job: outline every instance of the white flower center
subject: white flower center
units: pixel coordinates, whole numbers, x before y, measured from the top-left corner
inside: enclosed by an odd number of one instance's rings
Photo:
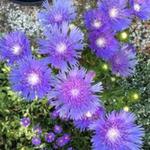
[[[96,41],[96,45],[101,48],[105,47],[106,43],[106,39],[102,37],[98,38]]]
[[[122,32],[121,35],[122,39],[126,39],[128,36],[129,35],[125,32]]]
[[[62,15],[60,14],[56,14],[54,17],[55,21],[58,22],[62,20]]]
[[[113,8],[109,10],[109,16],[112,18],[116,18],[117,17],[119,12],[117,8]]]
[[[94,26],[92,27],[99,28],[100,28],[102,24],[99,20],[94,20],[92,24]]]
[[[71,90],[72,97],[73,95],[74,97],[78,96],[80,91],[78,91],[80,90],[75,88]]]
[[[92,116],[91,112],[88,111],[85,116],[88,118],[91,118]]]
[[[33,86],[37,85],[40,81],[39,75],[35,73],[30,73],[27,78],[28,83]]]
[[[20,45],[17,44],[13,46],[12,49],[12,53],[15,55],[19,55],[21,53],[22,49]]]
[[[106,135],[108,139],[112,142],[114,142],[120,137],[120,133],[118,129],[114,128],[110,128],[107,133],[107,135]]]
[[[138,12],[141,10],[141,6],[139,4],[135,3],[134,6],[134,10]]]
[[[56,46],[56,51],[60,53],[64,53],[67,49],[67,47],[65,43],[61,43]]]

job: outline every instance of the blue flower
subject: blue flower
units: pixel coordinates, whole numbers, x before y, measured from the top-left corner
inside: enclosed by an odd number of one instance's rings
[[[47,63],[45,60],[37,60],[31,57],[28,57],[24,59],[18,62],[18,63],[12,70],[10,74],[10,82],[13,90],[17,92],[20,92],[22,96],[28,100],[33,100],[36,98],[42,98],[48,93],[51,88],[50,86],[51,78],[51,70],[48,68]]]
[[[7,60],[8,62],[8,63],[12,64],[17,61],[27,56],[31,55],[30,45],[29,41],[25,35],[24,33],[17,31],[13,32],[12,32],[6,35],[0,39],[0,54],[3,60]]]
[[[69,23],[75,19],[76,15],[76,9],[74,5],[73,0],[57,0],[53,1],[53,5],[51,7],[50,5],[48,1],[49,0],[46,0],[43,4],[43,5],[45,9],[40,12],[38,16],[39,20],[41,21],[42,25],[46,26],[51,25],[56,25],[54,24],[60,25],[64,22],[68,22]]]
[[[120,76],[125,77],[131,76],[135,71],[135,67],[137,63],[136,56],[136,54],[135,49],[130,46],[126,45],[124,45],[121,49],[114,53],[114,55],[109,59],[109,63],[111,67],[113,73]]]
[[[142,138],[144,135],[143,128],[142,128],[134,123],[135,119],[135,118],[134,114],[127,112],[122,111],[120,112],[116,112],[114,111],[105,118],[101,119],[96,122],[93,123],[90,128],[95,131],[95,135],[93,135],[92,140],[93,146],[93,150],[100,150],[98,149],[105,150],[140,150],[142,143]]]
[[[129,27],[129,26],[132,22],[131,12],[128,8],[127,0],[104,0],[100,5],[99,7],[102,12],[103,10],[108,17],[109,21],[109,22],[111,26],[114,31],[120,31],[125,29]]]
[[[26,117],[22,118],[20,122],[22,126],[27,127],[31,124],[30,118],[29,117]]]
[[[112,31],[107,28],[104,28],[99,31],[94,31],[89,33],[89,35],[90,47],[93,52],[96,53],[97,56],[105,60],[108,60],[114,53],[119,47],[119,43],[114,37],[114,33],[113,35]]]
[[[102,89],[101,82],[100,82],[96,84],[92,84],[93,82],[93,78],[95,77],[95,73],[91,72],[92,71],[88,72],[83,68],[79,68],[75,67],[70,70],[66,72],[61,73],[57,76],[55,81],[54,88],[49,94],[49,99],[51,99],[51,105],[56,106],[57,109],[61,118],[70,118],[76,120],[80,119],[84,117],[85,113],[89,111],[91,113],[95,112],[99,106],[101,106],[99,98],[97,94],[97,92],[101,92]]]
[[[54,128],[54,132],[60,134],[62,131],[62,127],[58,125],[55,125]]]
[[[143,20],[149,20],[150,18],[150,0],[130,0],[130,4],[133,14],[139,18]]]
[[[83,48],[83,43],[82,45],[83,37],[83,33],[77,28],[75,28],[69,31],[69,29],[68,24],[62,24],[64,25],[60,28],[55,27],[57,26],[51,28],[50,31],[48,29],[46,36],[47,34],[47,39],[43,40],[40,40],[39,45],[40,43],[40,53],[48,55],[48,59],[49,63],[51,63],[52,66],[59,69],[66,69],[68,66],[68,64],[73,65],[74,65],[77,63],[77,59],[81,57],[81,52]]]
[[[49,143],[53,142],[55,139],[55,134],[52,132],[50,132],[45,135],[45,140]]]
[[[32,144],[36,146],[39,146],[41,143],[41,139],[39,137],[35,136],[32,138]]]

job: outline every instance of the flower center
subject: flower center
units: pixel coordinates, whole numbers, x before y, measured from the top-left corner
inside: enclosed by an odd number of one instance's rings
[[[134,3],[134,10],[138,12],[140,11],[141,7],[140,5],[136,3],[135,5]]]
[[[78,90],[80,89],[75,88],[71,90],[71,95],[74,97],[78,96],[80,91]]]
[[[106,43],[106,39],[102,37],[98,38],[96,41],[96,45],[101,48],[105,47]]]
[[[116,18],[118,16],[118,12],[119,13],[117,8],[113,8],[109,10],[109,16],[112,18]]]
[[[64,53],[67,49],[67,47],[65,43],[61,43],[56,46],[56,51],[60,53]]]
[[[120,137],[120,133],[118,129],[114,128],[110,128],[107,133],[107,135],[106,135],[108,139],[112,142],[114,142]]]
[[[62,19],[62,15],[60,14],[56,14],[54,17],[54,18],[56,22],[60,22]]]
[[[20,45],[17,44],[13,46],[12,49],[12,53],[15,55],[19,55],[21,53],[22,49],[20,46]]]
[[[99,20],[94,20],[92,24],[94,26],[92,27],[99,28],[100,28],[102,24]]]
[[[88,111],[85,116],[88,118],[91,118],[92,116],[91,112]]]
[[[40,81],[39,75],[36,73],[30,73],[27,78],[28,83],[33,86],[37,85]]]

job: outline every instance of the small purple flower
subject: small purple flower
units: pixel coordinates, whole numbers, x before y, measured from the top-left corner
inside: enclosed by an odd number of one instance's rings
[[[150,18],[150,6],[149,8],[150,4],[150,0],[130,0],[130,4],[133,14],[139,18],[143,20],[149,20]]]
[[[41,143],[41,139],[39,137],[35,136],[32,138],[32,144],[36,146],[39,146]]]
[[[74,150],[72,149],[74,148],[70,147],[66,150]]]
[[[60,25],[64,22],[68,22],[69,23],[73,21],[75,19],[76,15],[76,9],[74,5],[73,0],[57,0],[53,1],[53,5],[51,7],[50,5],[48,1],[49,0],[46,0],[43,4],[43,5],[45,9],[40,12],[38,16],[39,19],[43,26],[52,25],[56,25],[54,24]]]
[[[59,112],[58,114],[57,110],[54,110],[54,111],[50,113],[50,118],[54,120],[59,117]]]
[[[69,141],[70,143],[71,138],[69,134],[65,133],[67,134],[65,134],[61,137],[64,139],[64,143],[67,144]]]
[[[136,64],[137,64],[136,55],[136,53],[132,51],[135,51],[130,49],[132,49],[132,48],[125,45],[125,47],[124,45],[120,51],[119,49],[116,53],[115,51],[114,55],[110,58],[109,62],[111,66],[112,72],[117,75],[124,77],[126,77],[130,76],[134,73]]]
[[[48,59],[49,63],[51,63],[52,66],[59,69],[66,69],[68,66],[68,64],[73,65],[75,65],[77,62],[78,58],[82,57],[81,56],[81,53],[83,49],[83,43],[82,45],[83,37],[83,33],[77,28],[75,28],[69,31],[69,29],[68,24],[63,24],[61,28],[61,29],[56,27],[52,27],[51,31],[48,30],[46,34],[47,34],[47,39],[45,40],[41,40],[39,41],[40,47],[40,53],[48,55]]]
[[[45,135],[45,140],[49,143],[53,142],[55,139],[55,134],[52,132],[50,132]]]
[[[104,115],[105,111],[103,107],[99,107],[93,114],[89,112],[86,113],[83,118],[79,120],[75,120],[74,123],[75,127],[81,130],[81,131],[85,131],[89,126],[90,124],[99,119],[103,117],[104,117]]]
[[[54,132],[58,134],[60,134],[62,131],[62,127],[58,125],[55,125],[54,128]]]
[[[131,12],[128,8],[127,0],[104,0],[101,4],[100,2],[100,6],[99,6],[101,11],[104,11],[107,16],[108,16],[109,22],[113,30],[118,31],[124,30],[124,29],[128,28],[131,23],[132,23]]]
[[[114,34],[107,28],[104,28],[99,31],[95,31],[90,33],[89,35],[90,45],[91,50],[95,52],[97,56],[106,60],[108,60],[114,53],[117,49],[118,49],[119,45],[118,41],[114,38]]]
[[[11,64],[25,57],[26,56],[32,55],[31,54],[30,45],[29,41],[24,33],[17,31],[13,32],[12,32],[6,35],[0,39],[0,53],[3,60],[5,59],[6,60]]]
[[[21,125],[25,127],[28,127],[29,126],[31,122],[30,123],[30,118],[29,117],[25,117],[21,119]]]
[[[79,68],[75,67],[67,72],[60,73],[57,77],[55,81],[54,88],[49,94],[49,99],[53,99],[52,100],[51,104],[55,106],[58,110],[60,117],[64,117],[69,118],[75,120],[81,119],[84,115],[88,111],[92,113],[96,111],[99,106],[101,106],[99,98],[97,94],[98,93],[102,91],[102,89],[101,82],[97,83],[98,84],[93,84],[93,78],[95,77],[95,73],[92,71],[87,72],[84,68]]]
[[[47,93],[50,89],[51,73],[50,69],[48,68],[47,63],[45,60],[37,60],[31,57],[27,57],[19,62],[18,63],[12,70],[10,74],[10,82],[12,86],[12,89],[17,92],[20,92],[23,97],[27,98],[27,100],[33,100],[37,97],[39,98],[43,98]]]
[[[103,29],[105,26],[109,26],[107,22],[108,22],[106,15],[101,11],[98,9],[90,9],[92,10],[88,10],[85,14],[84,18],[85,22],[85,24],[88,30],[90,30],[90,31]]]
[[[38,124],[34,127],[33,131],[34,129],[34,132],[38,133],[36,134],[41,134],[42,132],[42,130],[39,124]]]
[[[68,143],[70,140],[70,135],[68,134],[64,134],[63,136],[59,137],[56,141],[56,142],[59,147],[63,147],[64,145],[68,144]]]
[[[101,119],[96,122],[93,123],[90,128],[95,131],[95,134],[92,139],[93,146],[93,150],[100,150],[98,149],[105,150],[140,150],[142,143],[142,138],[144,134],[143,130],[144,129],[139,126],[138,126],[133,122],[135,122],[135,118],[134,114],[127,112],[123,111],[119,112],[115,112],[115,111],[108,115],[106,119]]]

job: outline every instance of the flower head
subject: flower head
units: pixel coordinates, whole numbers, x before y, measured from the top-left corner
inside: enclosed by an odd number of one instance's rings
[[[101,149],[102,150],[118,150],[129,149],[140,150],[140,149],[142,142],[142,138],[144,134],[143,132],[143,128],[142,128],[134,123],[135,119],[135,116],[131,113],[122,111],[120,112],[115,112],[115,111],[108,115],[106,119],[101,119],[91,125],[91,129],[95,131],[95,134],[92,139],[93,145],[93,150],[99,150],[100,147]]]
[[[37,124],[33,129],[35,133],[40,134],[42,133],[42,130],[39,124]]]
[[[27,127],[29,126],[31,122],[30,123],[30,118],[29,117],[25,117],[23,118],[22,118],[20,123],[21,123],[22,126]]]
[[[64,145],[68,144],[68,143],[70,140],[70,135],[68,134],[64,134],[63,136],[59,137],[56,141],[56,142],[59,147],[63,147]]]
[[[134,73],[136,64],[137,64],[136,57],[136,52],[135,54],[134,49],[126,45],[124,46],[123,46],[121,50],[119,50],[116,52],[114,54],[110,59],[109,62],[111,66],[112,72],[117,75],[119,75],[123,77],[127,77],[132,75]]]
[[[101,11],[98,9],[90,9],[92,10],[88,10],[85,14],[84,19],[85,20],[85,24],[88,30],[92,31],[99,30],[105,27],[106,26],[110,26],[106,23],[108,22],[107,19],[106,15]]]
[[[73,0],[57,0],[53,1],[53,6],[50,6],[49,2],[47,1],[49,0],[46,0],[43,4],[43,5],[45,9],[40,12],[38,16],[39,19],[43,26],[44,24],[44,26],[51,25],[56,25],[54,24],[60,25],[64,22],[69,22],[69,23],[75,19],[76,15],[76,9],[74,5]]]
[[[30,45],[29,41],[25,35],[24,33],[17,31],[13,32],[12,32],[6,35],[0,39],[0,54],[3,60],[4,59],[6,60],[11,64],[25,57],[26,56],[31,55]]]
[[[81,129],[79,130],[83,131],[88,128],[90,124],[99,119],[103,117],[104,117],[104,113],[105,111],[103,107],[99,107],[94,113],[87,112],[82,119],[76,120],[74,122],[75,127]]]
[[[49,143],[53,142],[55,139],[55,134],[52,132],[50,132],[45,135],[45,140]]]
[[[99,31],[95,31],[90,33],[89,36],[90,44],[90,48],[95,52],[97,56],[106,60],[110,58],[118,48],[119,47],[119,43],[117,41],[114,37],[113,33],[107,28],[104,28]]]
[[[150,0],[130,0],[130,4],[133,14],[139,18],[143,20],[149,20],[150,18],[150,9],[149,8],[150,4]]]
[[[84,68],[79,68],[75,67],[70,70],[71,71],[61,73],[58,75],[56,81],[53,91],[51,91],[49,95],[49,99],[52,99],[51,105],[57,106],[56,107],[61,117],[65,117],[77,120],[82,118],[87,111],[88,113],[88,111],[92,113],[95,112],[100,105],[100,101],[97,95],[96,94],[97,92],[101,92],[102,88],[101,83],[93,84],[93,78],[95,77],[95,73],[91,71],[87,72]]]
[[[32,144],[36,146],[37,146],[41,144],[41,139],[39,137],[35,136],[32,138]]]
[[[48,32],[46,40],[40,40],[40,53],[42,54],[46,54],[48,55],[48,59],[52,66],[59,69],[66,69],[68,65],[66,64],[74,65],[77,63],[77,59],[80,58],[81,53],[83,46],[82,42],[83,38],[83,33],[77,28],[75,28],[69,31],[69,29],[68,24],[63,24],[62,28],[52,27],[51,31],[46,31]]]
[[[23,97],[27,98],[27,100],[32,100],[36,98],[36,97],[41,98],[43,98],[47,93],[50,89],[51,73],[52,72],[48,69],[47,62],[44,60],[37,60],[31,57],[28,57],[24,59],[18,62],[18,63],[12,70],[10,74],[10,82],[12,86],[12,89],[17,92],[20,92]]]
[[[127,4],[127,0],[104,0],[100,5],[100,10],[106,12],[104,13],[108,16],[109,22],[111,25],[112,29],[116,31],[120,31],[125,29],[128,28],[132,21],[131,16],[130,18],[131,14],[131,13],[127,6],[128,6]]]
[[[55,125],[54,128],[54,132],[60,134],[62,131],[62,127],[58,125]]]

